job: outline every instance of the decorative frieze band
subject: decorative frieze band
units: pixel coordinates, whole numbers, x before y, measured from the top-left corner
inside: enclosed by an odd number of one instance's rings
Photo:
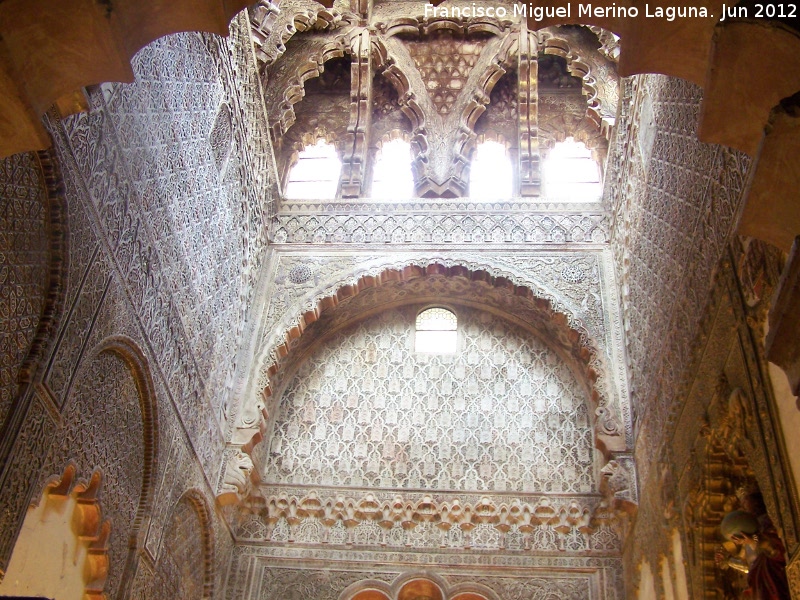
[[[270,241],[274,243],[393,244],[427,243],[440,244],[503,244],[507,243],[550,244],[605,244],[610,235],[608,218],[600,211],[592,213],[518,214],[472,214],[460,212],[435,215],[422,213],[400,214],[363,214],[359,215],[335,214],[279,214],[274,223]]]

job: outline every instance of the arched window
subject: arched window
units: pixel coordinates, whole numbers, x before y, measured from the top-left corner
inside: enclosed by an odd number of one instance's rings
[[[505,146],[501,143],[496,141],[486,141],[477,145],[471,163],[470,174],[469,197],[477,199],[505,199],[513,196],[513,186],[512,165]]]
[[[591,151],[581,142],[576,142],[571,136],[563,142],[556,144],[550,152],[543,164],[543,172],[544,188],[547,199],[582,202],[596,201],[600,199],[602,192],[599,167],[597,163],[592,157]]]
[[[285,189],[285,197],[292,199],[313,199],[322,200],[335,198],[341,172],[341,163],[334,146],[323,139],[319,139],[315,145],[306,146],[304,150],[299,152],[297,162],[291,169]]]
[[[416,324],[415,351],[424,353],[441,354],[452,354],[456,352],[457,346],[457,317],[453,312],[444,308],[437,307],[424,310],[417,315]]]
[[[411,167],[411,153],[410,144],[405,140],[398,138],[382,144],[377,154],[373,173],[372,190],[372,197],[384,200],[402,200],[412,198],[414,191],[414,182]]]

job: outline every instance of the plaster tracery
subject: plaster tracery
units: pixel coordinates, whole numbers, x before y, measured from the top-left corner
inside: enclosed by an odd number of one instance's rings
[[[284,318],[283,323],[273,325],[273,338],[265,345],[264,349],[275,348],[276,344],[281,344],[277,356],[270,361],[266,352],[263,356],[262,374],[253,395],[258,398],[271,396],[276,387],[276,382],[280,381],[276,374],[282,377],[285,371],[285,365],[275,362],[278,356],[282,356],[296,345],[292,340],[300,336],[305,328],[324,315],[325,306],[331,306],[330,299],[334,306],[340,301],[326,298],[324,293],[317,292],[318,296],[306,297],[301,305],[295,305],[296,317],[289,316],[292,312],[285,313],[289,318]],[[622,436],[624,431],[624,439],[630,439],[629,434],[630,430],[627,421],[629,413],[624,404],[619,408],[612,408],[608,411],[598,410],[599,420],[598,418],[599,434],[603,435]],[[369,290],[361,298],[376,298],[378,293],[385,296],[386,292],[378,292],[378,288],[374,287],[383,277],[387,285],[398,277],[390,271],[386,271],[386,266],[384,262],[379,262],[377,269],[373,267],[374,275],[368,275],[369,271],[363,271],[364,267],[360,267],[356,272],[360,274],[351,277],[357,289],[363,286]],[[608,400],[616,393],[612,391],[618,384],[606,379],[606,376],[613,378],[608,372],[607,368],[604,364],[606,358],[601,358],[599,354],[595,354],[592,364],[592,377],[597,379],[596,384],[601,408],[604,406],[609,407]],[[554,325],[549,318],[542,315],[537,315],[535,310],[529,315],[530,323],[537,323],[536,327],[544,331],[552,331],[555,339],[563,339],[563,333],[557,333],[558,329],[552,329]],[[353,295],[353,283],[342,282],[338,283],[328,293],[335,297],[347,290],[345,298]],[[565,348],[572,348],[566,351],[576,357],[582,357],[577,359],[582,364],[587,358],[584,352],[574,345],[577,339],[569,342],[565,341]],[[455,297],[466,294],[476,294],[488,301],[492,294],[483,288],[479,291],[469,292],[465,290],[455,293]],[[410,277],[412,285],[414,278],[421,276],[424,272],[411,267],[405,267],[406,277]],[[591,300],[593,303],[600,300],[600,295],[597,293],[584,295],[579,295],[584,305]],[[508,281],[509,277],[513,278],[508,271],[500,271],[494,281],[498,283]],[[436,261],[432,266],[428,260],[422,261],[433,274],[441,267]],[[337,316],[340,322],[347,321],[349,311],[339,310]],[[309,291],[309,284],[295,288],[295,293],[300,292],[301,296]],[[604,318],[600,312],[600,321],[594,321],[602,329],[593,329],[589,331],[600,332],[604,327]],[[561,307],[563,302],[552,295],[550,300],[554,306]],[[520,314],[520,306],[510,308],[506,306],[505,310],[513,314]],[[594,334],[587,331],[582,343],[593,344],[590,340]],[[274,306],[279,310],[286,310],[289,305],[281,302]],[[424,279],[420,278],[416,285],[422,290],[426,284]],[[496,272],[496,268],[483,265],[480,269],[488,269],[488,272]],[[453,267],[446,267],[459,272],[459,263],[457,259]],[[435,293],[443,294],[447,284],[448,279],[444,279],[444,288]],[[441,265],[447,265],[452,261],[443,258]],[[359,303],[353,304],[353,310],[358,311]],[[454,278],[453,283],[457,285],[462,285]],[[506,302],[498,299],[501,307]],[[583,313],[585,318],[593,313]],[[252,405],[253,400],[249,400],[246,405]],[[593,279],[594,284],[598,284],[598,279]],[[408,293],[399,288],[401,294]],[[579,317],[573,324],[581,322]],[[521,314],[528,314],[526,308]],[[513,272],[517,267],[511,267]],[[523,264],[528,262],[522,259]],[[565,309],[568,315],[569,309]],[[311,285],[312,291],[315,286]],[[564,269],[559,267],[559,271]],[[288,334],[288,337],[282,337]],[[242,431],[247,430],[249,426]],[[414,293],[422,293],[418,291]]]
[[[712,70],[705,100],[699,86],[710,55],[723,55],[745,24],[719,27],[710,49],[705,37],[665,70],[687,78],[617,76],[656,61],[637,34],[566,25],[531,32],[520,20],[428,18],[423,3],[388,0],[262,0],[232,22],[230,39],[189,33],[158,39],[132,57],[133,84],[102,84],[85,91],[90,113],[67,116],[52,109],[43,119],[56,151],[7,159],[1,168],[7,264],[0,313],[9,315],[0,382],[0,570],[6,566],[25,506],[68,459],[86,481],[85,505],[101,502],[113,528],[83,533],[99,538],[93,594],[129,597],[331,598],[401,600],[409,582],[427,581],[432,600],[628,598],[639,576],[632,565],[648,565],[638,586],[652,595],[699,596],[731,583],[709,559],[722,513],[736,504],[736,484],[758,485],[788,548],[797,555],[797,506],[765,365],[761,335],[783,255],[753,239],[731,239],[754,163],[736,150],[701,144],[694,132],[702,114],[705,130],[719,125],[720,90],[736,70]],[[583,142],[607,169],[603,203],[559,204],[539,191],[537,163],[566,136]],[[346,167],[336,200],[283,201],[279,189],[298,149],[321,138],[335,144]],[[463,198],[477,141],[501,139],[520,166],[513,197],[478,201]],[[419,198],[378,202],[367,197],[375,151],[395,137],[411,143]],[[448,355],[415,356],[411,331],[415,310],[436,304],[458,311],[463,361]],[[63,184],[69,217],[69,261],[58,206]],[[792,586],[800,586],[798,559],[788,568]],[[668,27],[652,40],[651,51],[676,31]]]
[[[340,333],[302,367],[283,394],[271,440],[271,458],[263,477],[269,483],[315,482],[319,485],[379,488],[407,488],[568,493],[588,493],[598,491],[593,472],[594,447],[590,420],[582,391],[558,358],[533,337],[518,338],[507,324],[480,313],[460,308],[460,344],[456,356],[415,357],[412,331],[416,311],[409,306]],[[499,412],[490,397],[504,398],[507,410]]]
[[[4,421],[18,396],[22,385],[33,380],[49,344],[48,337],[55,331],[63,306],[66,283],[67,250],[65,240],[67,229],[63,184],[56,157],[50,151],[15,155],[0,162],[0,199],[0,228],[5,232],[0,243],[0,282],[3,290],[0,296],[0,311],[5,321],[0,340],[0,424]]]

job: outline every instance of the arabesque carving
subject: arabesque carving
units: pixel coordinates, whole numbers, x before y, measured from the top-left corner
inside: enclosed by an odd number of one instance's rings
[[[77,474],[92,469],[101,469],[105,480],[102,491],[108,517],[114,524],[114,530],[108,541],[109,565],[105,593],[113,594],[130,586],[133,573],[125,567],[129,560],[136,560],[137,546],[144,541],[138,538],[151,512],[154,499],[153,478],[157,467],[156,460],[158,448],[158,420],[152,380],[146,360],[133,341],[118,335],[107,339],[91,350],[81,364],[77,378],[63,411],[64,427],[48,454],[42,477],[54,472],[58,465],[68,461],[74,462]],[[115,402],[105,402],[106,398],[114,398]],[[115,442],[105,442],[106,436]]]
[[[68,229],[63,181],[56,156],[51,150],[9,157],[0,163],[0,195],[2,199],[2,222],[0,228],[5,232],[0,243],[0,267],[4,292],[0,300],[0,309],[4,322],[3,333],[0,338],[0,427],[15,405],[17,411],[25,411],[20,392],[38,375],[60,321],[66,294],[68,253],[67,244]]]
[[[552,54],[564,58],[567,62],[567,67],[571,74],[583,80],[583,92],[587,106],[587,114],[606,137],[611,135],[611,128],[615,125],[617,112],[619,80],[615,63],[599,54],[595,46],[596,40],[588,30],[571,28],[555,27],[538,32],[542,50],[546,54]]]
[[[295,41],[292,53],[283,57],[270,71],[270,83],[265,89],[265,97],[273,140],[280,140],[296,120],[294,105],[301,101],[305,95],[304,84],[307,80],[317,77],[324,71],[324,64],[334,58],[343,57],[351,51],[348,32],[338,32],[334,39],[323,39],[312,38]]]

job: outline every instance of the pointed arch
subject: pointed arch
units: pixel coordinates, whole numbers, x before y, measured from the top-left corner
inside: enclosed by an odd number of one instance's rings
[[[210,600],[214,597],[216,568],[212,510],[204,494],[198,488],[191,488],[184,493],[173,508],[173,514],[181,503],[188,504],[197,516],[202,533],[199,541],[201,548],[203,567],[203,579],[202,583],[203,589],[202,600]]]
[[[155,488],[155,475],[157,471],[158,449],[158,417],[157,402],[151,373],[147,359],[137,343],[127,336],[117,335],[104,339],[89,356],[96,357],[103,353],[113,353],[124,361],[132,373],[139,395],[143,427],[144,466],[142,476],[142,487],[135,519],[132,525],[132,539],[136,538],[137,549],[143,546],[144,525],[152,511]]]
[[[121,362],[123,368],[131,378],[136,392],[141,419],[141,482],[137,499],[133,497],[132,489],[130,498],[133,502],[133,516],[130,522],[116,523],[115,531],[117,536],[127,529],[128,536],[123,545],[127,550],[124,560],[121,555],[113,558],[120,560],[119,572],[117,576],[115,593],[124,595],[129,592],[144,543],[148,523],[154,507],[155,479],[157,471],[158,443],[158,413],[156,396],[148,359],[134,340],[124,335],[113,335],[102,340],[87,353],[76,370],[75,384],[91,374],[94,363],[110,355]],[[96,464],[99,450],[87,448],[79,451],[81,461],[94,455]],[[74,410],[69,407],[80,399],[71,396],[79,396],[78,387],[72,387],[65,411]],[[82,422],[68,423],[68,427],[74,428],[92,424],[93,416],[88,416]],[[72,437],[75,431],[65,434],[66,444]],[[63,451],[54,447],[56,461]],[[111,548],[118,544],[112,537]],[[106,471],[103,477],[110,477]],[[84,469],[87,465],[78,465]]]

